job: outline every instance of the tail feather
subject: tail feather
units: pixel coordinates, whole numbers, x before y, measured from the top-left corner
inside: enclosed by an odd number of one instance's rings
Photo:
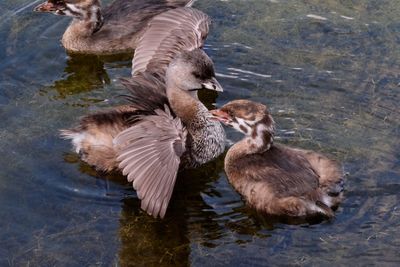
[[[63,139],[68,140],[72,140],[73,147],[75,152],[79,154],[82,148],[82,143],[85,137],[85,136],[84,132],[81,132],[75,129],[64,129],[60,130],[60,137]]]
[[[73,139],[75,135],[79,133],[77,130],[73,129],[62,129],[58,131],[60,132],[59,133],[61,138],[66,140],[71,139]]]

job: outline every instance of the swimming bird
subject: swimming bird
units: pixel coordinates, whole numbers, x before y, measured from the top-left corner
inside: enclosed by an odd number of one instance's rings
[[[223,153],[225,145],[225,133],[220,123],[211,118],[208,109],[198,100],[197,91],[203,89],[223,91],[215,76],[213,62],[201,48],[208,32],[209,22],[208,16],[197,10],[190,8],[182,8],[160,14],[155,24],[151,24],[142,41],[146,43],[150,39],[154,46],[139,45],[141,51],[147,55],[134,69],[134,78],[122,80],[124,85],[130,93],[127,97],[130,104],[83,117],[76,128],[61,131],[64,138],[71,139],[76,152],[80,154],[83,160],[101,170],[108,171],[116,169],[122,171],[133,185],[142,201],[142,209],[155,217],[164,217],[174,186],[179,169],[196,167],[213,159]],[[152,34],[160,31],[160,27],[168,29],[177,28],[166,34]],[[171,41],[178,37],[182,38],[180,42]]]
[[[41,12],[49,12],[57,15],[68,16],[73,18],[72,22],[66,30],[62,38],[62,43],[66,50],[77,53],[102,54],[108,54],[128,52],[133,52],[147,28],[148,22],[155,16],[163,12],[180,7],[188,7],[192,5],[195,0],[117,0],[107,7],[102,8],[100,0],[49,0],[34,8],[34,11]]]
[[[214,118],[244,134],[245,138],[231,147],[228,151],[225,160],[225,169],[228,179],[233,186],[244,198],[250,206],[261,212],[274,215],[305,216],[320,214],[330,217],[334,216],[333,208],[339,204],[342,198],[344,186],[342,173],[337,163],[323,155],[312,151],[294,148],[280,144],[274,142],[274,136],[275,124],[273,119],[265,105],[247,100],[236,100],[226,104],[222,108],[211,111]]]

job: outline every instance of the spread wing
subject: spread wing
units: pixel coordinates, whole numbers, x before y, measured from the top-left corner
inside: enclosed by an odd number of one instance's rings
[[[161,81],[161,78],[146,72],[137,75],[133,78],[121,78],[120,80],[130,94],[125,95],[125,98],[130,102],[130,106],[135,107],[139,111],[147,115],[154,115],[155,110],[159,109],[163,109],[166,104],[167,106],[169,102],[166,95],[165,83]]]
[[[136,0],[132,1],[122,0],[115,0],[109,5],[103,8],[104,14],[104,18],[111,22],[118,21],[125,21],[128,17],[128,21],[135,16],[140,18],[143,21],[151,17],[166,11],[170,9],[182,7],[191,7],[196,0]]]
[[[166,69],[174,57],[182,51],[191,51],[202,47],[207,36],[209,29],[210,19],[207,15],[200,11],[189,7],[185,7],[167,11],[153,18],[150,22],[148,28],[139,43],[136,49],[132,64],[132,76],[142,72],[158,73],[162,77],[164,77]]]
[[[196,0],[166,0],[169,5],[172,5],[177,7],[185,5],[187,7],[189,7],[193,5]]]
[[[173,118],[166,104],[163,110],[159,109],[155,111],[155,115],[142,116],[138,122],[118,135],[113,141],[117,150],[119,166],[123,171],[123,175],[127,175],[128,181],[133,182],[133,187],[137,190],[138,196],[142,201],[141,208],[154,217],[164,217],[173,191],[180,162],[180,157],[185,152],[186,135],[186,131],[179,118]]]
[[[153,17],[159,14],[175,8],[191,6],[194,2],[193,0],[115,0],[109,5],[102,9],[105,22],[101,30],[96,33],[93,38],[101,40],[121,39],[122,42],[127,43],[132,42],[132,37],[142,31]]]

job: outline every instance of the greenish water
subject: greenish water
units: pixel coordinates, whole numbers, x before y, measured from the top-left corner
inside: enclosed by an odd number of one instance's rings
[[[143,213],[134,191],[122,176],[97,173],[70,151],[70,144],[58,138],[58,129],[73,125],[79,116],[121,102],[120,94],[124,92],[118,84],[118,77],[130,76],[130,57],[67,56],[59,41],[68,21],[55,16],[31,13],[33,0],[2,0],[0,7],[0,266],[294,266],[326,266],[332,264],[343,266],[398,266],[400,262],[400,57],[400,1],[372,0],[310,0],[306,1],[272,0],[227,1],[199,0],[195,6],[209,14],[215,20],[206,45],[207,53],[212,57],[225,92],[219,96],[206,94],[202,97],[210,107],[215,102],[218,107],[232,99],[247,98],[268,104],[278,125],[278,138],[280,142],[325,153],[342,162],[347,178],[345,199],[332,222],[303,222],[283,221],[259,215],[247,207],[226,180],[221,158],[201,168],[181,174],[165,220],[155,220]],[[242,137],[228,129],[229,140],[236,141]]]

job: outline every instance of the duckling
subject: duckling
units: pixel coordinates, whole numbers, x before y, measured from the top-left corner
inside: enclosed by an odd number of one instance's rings
[[[212,116],[216,119],[244,134],[245,138],[231,147],[228,151],[225,160],[225,169],[228,179],[233,186],[245,199],[250,206],[261,212],[273,215],[285,215],[299,217],[321,214],[330,218],[334,216],[333,210],[341,201],[344,187],[343,176],[338,164],[325,156],[315,152],[286,146],[281,144],[274,143],[274,136],[275,124],[273,119],[265,105],[247,100],[236,100],[226,104],[222,108],[211,111]]]
[[[193,32],[203,32],[203,34],[194,34],[187,36],[188,41],[172,45],[179,50],[163,51],[169,55],[174,55],[165,72],[165,77],[161,77],[149,69],[145,71],[135,73],[134,78],[122,80],[124,85],[130,93],[127,97],[129,105],[102,112],[84,117],[76,128],[62,131],[62,136],[67,139],[71,139],[76,152],[80,154],[83,160],[100,170],[108,171],[115,170],[121,170],[137,191],[139,197],[142,201],[142,209],[155,217],[164,217],[172,194],[177,174],[179,169],[196,167],[213,159],[223,153],[224,147],[225,133],[220,123],[210,118],[209,111],[199,100],[196,92],[201,89],[207,89],[221,92],[222,88],[216,79],[212,61],[201,48],[202,42],[199,38],[204,35],[208,28],[209,17],[200,11],[186,8],[187,17],[181,20],[182,25],[191,25]],[[163,43],[163,36],[156,40],[156,42]],[[158,57],[149,57],[156,61]],[[189,45],[196,43],[196,47]]]
[[[155,16],[163,12],[180,7],[191,6],[195,0],[116,0],[109,7],[102,9],[100,0],[49,0],[35,7],[34,11],[39,12],[49,12],[58,15],[68,16],[74,19],[65,32],[62,38],[62,43],[66,50],[76,53],[103,54],[108,54],[128,52],[133,52],[142,35],[146,31],[148,22]]]

